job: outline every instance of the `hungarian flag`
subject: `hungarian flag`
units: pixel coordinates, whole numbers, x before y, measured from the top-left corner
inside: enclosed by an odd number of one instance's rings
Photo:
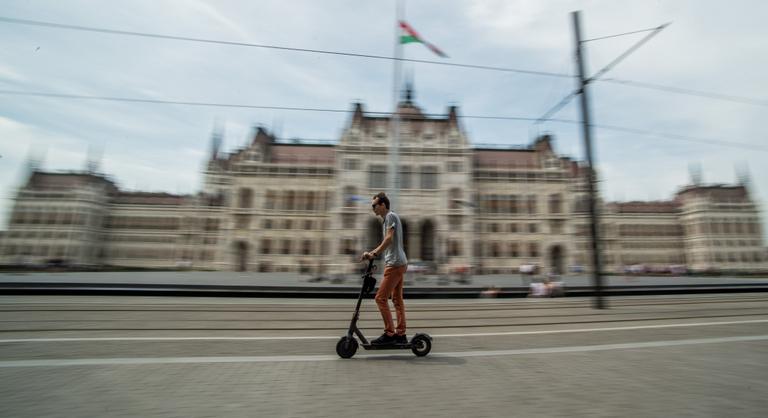
[[[427,42],[407,23],[403,21],[399,21],[399,25],[404,32],[400,39],[400,43],[403,44],[415,42],[424,44],[428,48],[440,57],[447,58],[448,56],[435,46],[431,43]]]

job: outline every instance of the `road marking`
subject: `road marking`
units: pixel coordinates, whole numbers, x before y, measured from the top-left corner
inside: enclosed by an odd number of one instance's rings
[[[292,356],[243,356],[221,357],[175,357],[153,358],[105,358],[22,360],[0,361],[0,368],[41,367],[92,366],[145,365],[170,364],[240,363],[310,362],[331,361],[344,361],[338,357],[333,355],[296,355]],[[649,348],[741,342],[763,341],[768,340],[768,335],[746,336],[641,342],[584,346],[548,347],[527,349],[483,351],[449,352],[432,354],[421,361],[427,361],[431,358],[491,357],[498,356],[549,354]],[[397,357],[413,358],[413,355],[394,354],[396,355],[359,355],[357,359],[369,359]]]
[[[289,336],[217,337],[213,336],[207,337],[72,337],[50,338],[10,339],[0,339],[0,343],[34,343],[57,342],[86,342],[109,341],[259,341],[282,340],[329,340],[338,339],[341,335],[334,336]],[[758,323],[767,323],[768,319],[760,319],[756,320],[728,321],[693,323],[643,325],[623,327],[611,327],[530,331],[520,331],[485,333],[443,334],[431,335],[435,338],[504,336],[570,333],[616,331],[685,327],[731,325]]]
[[[727,321],[696,323],[666,324],[644,325],[621,327],[581,328],[583,329],[563,330],[522,331],[487,333],[452,334],[438,335],[432,337],[438,337],[442,338],[449,337],[471,337],[494,336],[517,335],[526,335],[549,334],[577,332],[623,331],[626,330],[651,329],[683,327],[709,326],[742,324],[757,323],[767,323],[768,319],[761,319],[759,320]]]

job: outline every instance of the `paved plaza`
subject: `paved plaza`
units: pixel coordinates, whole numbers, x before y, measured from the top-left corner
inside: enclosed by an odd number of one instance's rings
[[[382,416],[405,415],[452,417],[606,416],[656,417],[660,416],[763,417],[768,409],[768,301],[762,294],[612,298],[609,310],[592,310],[589,299],[409,300],[409,332],[427,332],[435,338],[433,352],[421,359],[407,351],[359,352],[350,360],[339,359],[333,348],[347,326],[352,308],[349,300],[51,296],[0,296],[3,318],[0,328],[0,417],[129,417]],[[372,302],[364,304],[361,319],[364,334],[374,336],[380,331],[380,320]]]

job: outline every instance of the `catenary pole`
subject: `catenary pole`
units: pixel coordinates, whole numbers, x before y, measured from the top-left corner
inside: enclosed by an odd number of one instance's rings
[[[600,254],[599,216],[596,198],[596,184],[593,153],[591,143],[591,122],[589,109],[588,90],[589,80],[585,79],[584,49],[581,35],[580,18],[580,11],[573,11],[572,13],[579,87],[577,90],[580,96],[583,133],[584,144],[587,162],[587,184],[590,219],[591,244],[593,275],[593,283],[595,294],[593,308],[602,309],[606,308],[604,300],[602,279],[601,272],[602,268]]]

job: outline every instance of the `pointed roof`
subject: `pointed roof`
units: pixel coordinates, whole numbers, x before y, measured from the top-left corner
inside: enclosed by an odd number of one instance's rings
[[[397,108],[397,114],[401,120],[415,123],[422,122],[430,124],[439,124],[443,126],[459,127],[458,120],[458,109],[456,105],[448,106],[448,115],[435,115],[425,114],[422,110],[414,101],[415,94],[412,84],[409,82],[401,92],[401,99],[398,103]],[[366,130],[384,124],[388,124],[392,117],[392,115],[388,113],[383,116],[366,114],[364,107],[361,103],[355,102],[353,105],[352,115],[348,127]]]
[[[83,186],[99,184],[103,186],[110,192],[116,192],[118,189],[114,182],[102,175],[92,172],[73,171],[65,172],[49,172],[34,170],[31,175],[25,187],[30,189],[43,190],[67,190]]]
[[[363,104],[359,102],[354,102],[354,108],[352,118],[350,125],[359,128],[363,122],[364,114],[363,108]]]
[[[400,102],[398,103],[397,112],[400,117],[404,119],[424,119],[425,117],[420,108],[414,104],[413,99],[414,96],[413,87],[410,81],[408,81],[402,93]]]
[[[733,185],[713,184],[711,185],[693,185],[684,187],[676,193],[677,199],[691,197],[704,197],[712,201],[719,202],[742,201],[749,201],[750,197],[747,188],[742,185]]]
[[[263,126],[258,126],[257,131],[253,137],[252,144],[264,145],[271,144],[275,142],[275,136],[267,131]]]
[[[675,213],[679,212],[680,208],[678,203],[674,201],[632,201],[628,202],[612,202],[607,205],[616,213],[645,213],[652,214]]]
[[[210,160],[214,161],[219,159],[219,155],[222,145],[223,135],[220,129],[216,127],[213,132],[211,136],[211,152],[209,158]]]

